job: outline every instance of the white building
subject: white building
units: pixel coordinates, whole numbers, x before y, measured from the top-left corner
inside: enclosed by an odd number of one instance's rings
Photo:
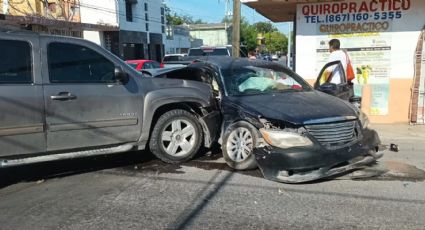
[[[80,0],[81,10],[81,22],[93,24],[104,25],[113,28],[117,28],[109,31],[103,31],[85,30],[83,33],[84,38],[103,46],[119,56],[125,60],[134,59],[151,59],[160,61],[164,54],[165,28],[166,20],[162,0]]]
[[[172,54],[179,53],[177,54],[183,53],[187,53],[188,51],[191,47],[191,40],[189,32],[189,28],[186,26],[168,26],[166,30],[167,30],[167,35],[165,43],[165,50],[166,54]]]
[[[118,0],[119,18],[120,33],[119,34],[119,54],[124,59],[150,59],[160,61],[164,54],[165,28],[166,21],[165,16],[165,10],[161,0]]]
[[[81,23],[85,23],[105,26],[105,30],[91,30],[87,29],[83,30],[83,37],[86,39],[96,43],[108,49],[117,53],[116,46],[114,51],[113,44],[117,45],[118,43],[119,17],[117,0],[80,0],[80,7]]]
[[[190,36],[195,39],[202,39],[204,45],[213,46],[225,46],[231,44],[232,28],[232,24],[220,23],[214,24],[195,24],[189,25],[190,31]]]

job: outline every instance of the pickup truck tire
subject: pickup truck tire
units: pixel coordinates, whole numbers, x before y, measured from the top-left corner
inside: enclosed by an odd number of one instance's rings
[[[239,170],[245,170],[257,168],[257,164],[253,152],[254,147],[258,144],[259,137],[257,129],[250,124],[244,121],[240,121],[235,123],[228,127],[227,131],[225,132],[222,147],[223,157],[225,161],[231,168]]]
[[[201,146],[203,133],[202,127],[196,117],[191,113],[185,110],[175,109],[167,112],[161,115],[154,127],[149,144],[149,148],[154,155],[165,162],[175,164],[185,162],[193,158],[196,154]]]

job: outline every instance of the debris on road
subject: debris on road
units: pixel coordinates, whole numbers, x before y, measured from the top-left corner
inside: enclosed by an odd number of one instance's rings
[[[398,145],[396,144],[391,143],[390,146],[390,151],[397,152],[399,151]]]

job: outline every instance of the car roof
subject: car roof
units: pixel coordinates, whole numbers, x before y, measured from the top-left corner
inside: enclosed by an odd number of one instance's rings
[[[276,69],[289,69],[283,65],[279,64],[279,63],[267,61],[259,59],[238,58],[234,58],[226,56],[207,56],[203,57],[200,57],[195,60],[194,63],[187,65],[189,66],[171,67],[162,69],[158,71],[149,71],[155,76],[160,75],[168,72],[180,69],[190,68],[203,63],[208,64],[214,65],[221,69],[221,70],[225,71],[245,66],[249,66],[268,67]]]
[[[247,66],[251,65],[256,66],[265,66],[278,68],[287,68],[279,63],[267,61],[259,59],[237,58],[235,58],[227,56],[204,56],[206,57],[201,57],[196,60],[196,62],[204,62],[213,64],[217,66],[221,69],[223,70],[227,70],[237,68],[243,66]]]
[[[167,54],[163,57],[176,56],[185,56],[188,54]]]

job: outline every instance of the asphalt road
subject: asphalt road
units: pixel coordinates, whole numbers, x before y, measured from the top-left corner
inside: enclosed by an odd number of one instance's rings
[[[185,228],[190,229],[425,229],[425,161],[423,156],[425,148],[422,137],[413,137],[399,140],[400,152],[388,152],[378,165],[371,169],[334,179],[299,185],[290,185],[264,180],[259,170],[243,172],[234,172],[224,164],[218,151],[202,153],[198,159],[182,165],[173,165],[165,164],[155,159],[147,152],[134,152],[116,155],[40,164],[31,166],[0,170],[0,229],[181,229]],[[397,140],[397,136],[384,139],[388,143]],[[353,176],[366,178],[353,180]]]

